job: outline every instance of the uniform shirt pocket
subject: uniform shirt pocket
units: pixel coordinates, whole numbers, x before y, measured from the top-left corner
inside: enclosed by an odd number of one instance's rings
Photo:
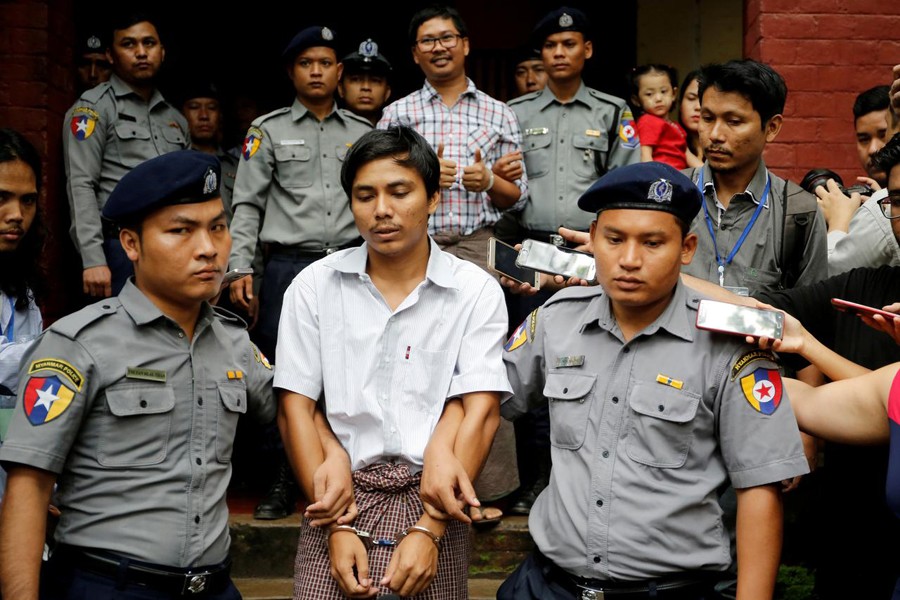
[[[631,459],[649,466],[661,468],[677,468],[684,465],[694,437],[693,428],[693,421],[699,405],[701,395],[653,382],[634,382],[629,399],[629,405],[631,409],[631,425],[627,435],[626,452]]]
[[[115,124],[116,146],[121,164],[130,167],[135,167],[144,161],[150,156],[155,154],[155,149],[151,154],[147,148],[152,146],[150,129],[137,123],[125,121],[119,121]]]
[[[106,392],[106,405],[109,412],[102,417],[97,462],[106,467],[142,467],[161,463],[166,458],[175,402],[174,390],[167,385],[125,384],[109,388]]]
[[[346,145],[340,145],[335,147],[335,156],[339,161],[343,162],[350,148]]]
[[[166,142],[169,151],[184,149],[186,146],[186,140],[184,134],[180,128],[173,126],[167,126],[162,128],[162,135]]]
[[[553,136],[551,132],[543,134],[525,134],[523,142],[523,154],[528,178],[532,179],[546,175],[551,170],[553,159],[552,144]]]
[[[424,413],[440,412],[449,389],[449,375],[452,371],[446,367],[448,358],[448,350],[430,350],[412,347],[408,352],[409,358],[402,359],[405,373],[403,379],[401,405],[409,407]]]
[[[746,267],[741,274],[741,279],[742,285],[750,289],[751,295],[755,292],[761,290],[774,290],[781,289],[781,284],[782,274],[778,271],[763,270],[751,267]]]
[[[549,403],[550,425],[550,440],[552,445],[558,448],[570,450],[577,450],[583,445],[588,423],[588,418],[593,400],[593,390],[596,379],[596,375],[567,372],[550,372],[547,376],[543,392]]]
[[[218,392],[219,400],[217,404],[216,427],[216,455],[219,462],[230,463],[239,417],[247,412],[247,396],[245,383],[218,383]]]
[[[598,152],[600,154],[601,164],[606,164],[608,147],[609,143],[605,135],[601,132],[599,136],[577,135],[573,136],[573,145],[576,151],[576,155],[572,161],[573,172],[580,177],[591,180],[598,178],[597,165]]]
[[[312,155],[310,148],[304,145],[276,145],[274,149],[276,164],[275,176],[283,188],[287,189],[296,188],[303,188],[312,186],[314,179]]]

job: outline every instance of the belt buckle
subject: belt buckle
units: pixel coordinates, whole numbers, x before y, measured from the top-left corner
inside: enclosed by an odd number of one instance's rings
[[[581,594],[579,597],[580,600],[605,600],[605,592],[601,590],[586,588],[582,586],[578,586],[581,590]]]
[[[210,573],[206,572],[201,573],[190,573],[184,575],[184,582],[182,591],[182,595],[194,594],[198,594],[206,591],[207,581]]]

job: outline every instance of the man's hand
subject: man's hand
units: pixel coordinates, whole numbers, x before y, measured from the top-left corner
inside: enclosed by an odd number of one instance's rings
[[[848,232],[851,219],[861,203],[861,195],[855,192],[848,197],[842,193],[837,183],[832,179],[828,179],[825,186],[816,187],[815,192],[818,197],[817,201],[822,211],[828,227],[828,231],[839,231]]]
[[[98,297],[108,297],[112,295],[111,284],[111,272],[109,268],[104,265],[85,268],[83,274],[83,292],[91,296]]]
[[[367,550],[357,535],[350,531],[333,531],[328,539],[331,574],[344,594],[352,598],[365,598],[374,597],[378,591],[369,579]]]
[[[893,80],[890,89],[891,106],[894,113],[900,113],[900,64],[894,66],[892,70],[893,76]]]
[[[491,171],[483,161],[480,149],[475,149],[475,160],[474,164],[463,167],[463,175],[462,182],[467,191],[478,193],[487,191],[491,183],[492,176]]]
[[[439,143],[437,154],[440,165],[440,188],[450,188],[456,180],[457,170],[457,163],[448,159],[443,159],[444,145]]]
[[[446,520],[449,516],[465,523],[470,523],[472,519],[462,510],[468,505],[479,507],[480,503],[477,498],[473,485],[461,462],[451,453],[443,453],[439,459],[425,460],[420,487],[420,496],[430,517],[440,520]]]
[[[397,594],[404,597],[416,595],[425,590],[431,582],[436,574],[438,557],[438,549],[430,537],[421,532],[411,531],[395,549],[381,584],[388,587]]]
[[[253,289],[253,275],[247,275],[235,281],[230,284],[230,297],[232,302],[236,305],[241,307],[248,312],[251,310],[251,303],[254,298]]]
[[[345,453],[333,453],[326,456],[321,465],[315,470],[313,478],[314,488],[314,502],[307,507],[304,515],[310,522],[310,526],[315,527],[325,526],[335,522],[339,524],[351,524],[357,513],[353,495],[351,465]]]
[[[494,163],[493,168],[494,174],[508,181],[515,181],[521,178],[524,172],[523,165],[523,156],[521,151],[514,151],[503,156]]]
[[[866,314],[860,314],[859,317],[865,324],[888,335],[894,340],[896,344],[900,345],[900,302],[896,302],[888,306],[882,307],[885,311],[898,314],[898,316],[891,319],[888,319],[881,315],[870,316]]]
[[[567,279],[559,275],[552,275],[540,273],[540,289],[557,290],[574,285],[587,286],[591,285],[589,281],[574,277]],[[560,227],[557,232],[566,240],[576,245],[573,249],[593,254],[593,249],[589,233]],[[520,283],[503,276],[501,276],[499,281],[502,286],[508,288],[511,293],[517,295],[534,296],[539,290],[527,283]],[[514,249],[521,250],[521,244],[516,244]]]

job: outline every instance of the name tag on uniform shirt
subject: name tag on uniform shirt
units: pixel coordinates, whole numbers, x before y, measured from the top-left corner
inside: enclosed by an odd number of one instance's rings
[[[301,139],[299,140],[282,140],[278,143],[283,146],[298,146],[305,145],[305,140]]]
[[[137,122],[137,118],[131,115],[124,113],[119,112],[118,117],[121,120],[135,123]]]
[[[585,135],[587,136],[594,137],[601,137],[602,133],[598,130],[597,130],[590,129],[585,131]]]
[[[549,133],[549,129],[545,127],[539,128],[530,128],[525,130],[525,135],[544,135]]]
[[[585,355],[580,355],[578,356],[571,356],[557,357],[556,362],[556,368],[561,368],[576,367],[583,366]]]
[[[142,368],[132,367],[127,367],[126,378],[160,382],[165,383],[167,379],[166,371],[160,370]]]

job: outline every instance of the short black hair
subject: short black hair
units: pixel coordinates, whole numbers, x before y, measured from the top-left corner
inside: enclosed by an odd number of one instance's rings
[[[147,22],[154,26],[162,43],[162,34],[160,30],[160,22],[158,16],[142,11],[126,11],[128,10],[112,14],[109,19],[109,23],[110,41],[114,40],[115,32],[127,29],[139,23]]]
[[[416,42],[418,29],[423,23],[434,18],[451,19],[458,31],[461,37],[468,37],[468,30],[459,12],[455,8],[445,5],[435,4],[422,9],[415,13],[411,19],[408,31],[408,39],[410,46],[414,46]]]
[[[16,298],[16,310],[25,310],[30,300],[43,292],[43,283],[45,278],[39,261],[43,244],[43,230],[40,203],[38,203],[31,226],[16,249],[8,253],[0,253],[0,288],[7,296]],[[42,181],[42,163],[40,155],[34,146],[19,132],[10,128],[0,128],[0,163],[19,160],[25,163],[34,173],[37,193],[40,193]]]
[[[886,110],[890,108],[890,85],[880,85],[869,89],[861,93],[857,96],[853,105],[853,109],[854,121],[867,114],[877,111]]]
[[[639,94],[640,78],[645,75],[655,73],[667,75],[673,89],[678,85],[677,72],[676,68],[669,65],[656,63],[640,65],[632,69],[629,78],[631,94],[632,98],[637,98]],[[636,105],[632,107],[635,114],[639,116],[644,112],[639,102],[631,102]]]
[[[706,90],[711,87],[721,92],[734,92],[742,95],[749,100],[753,108],[760,116],[762,128],[774,116],[783,113],[787,95],[787,87],[781,75],[768,65],[751,59],[743,59],[702,66],[700,70],[699,79],[699,93],[701,101]]]
[[[383,130],[370,130],[358,139],[347,154],[343,163],[341,173],[341,184],[348,198],[352,198],[352,186],[357,173],[361,167],[373,161],[388,157],[392,158],[396,164],[416,170],[423,179],[427,196],[431,197],[440,190],[440,164],[436,153],[422,136],[409,126],[399,125]]]
[[[871,162],[873,169],[884,172],[886,177],[890,177],[890,172],[896,165],[900,164],[900,133],[897,133],[879,150],[872,155]]]

